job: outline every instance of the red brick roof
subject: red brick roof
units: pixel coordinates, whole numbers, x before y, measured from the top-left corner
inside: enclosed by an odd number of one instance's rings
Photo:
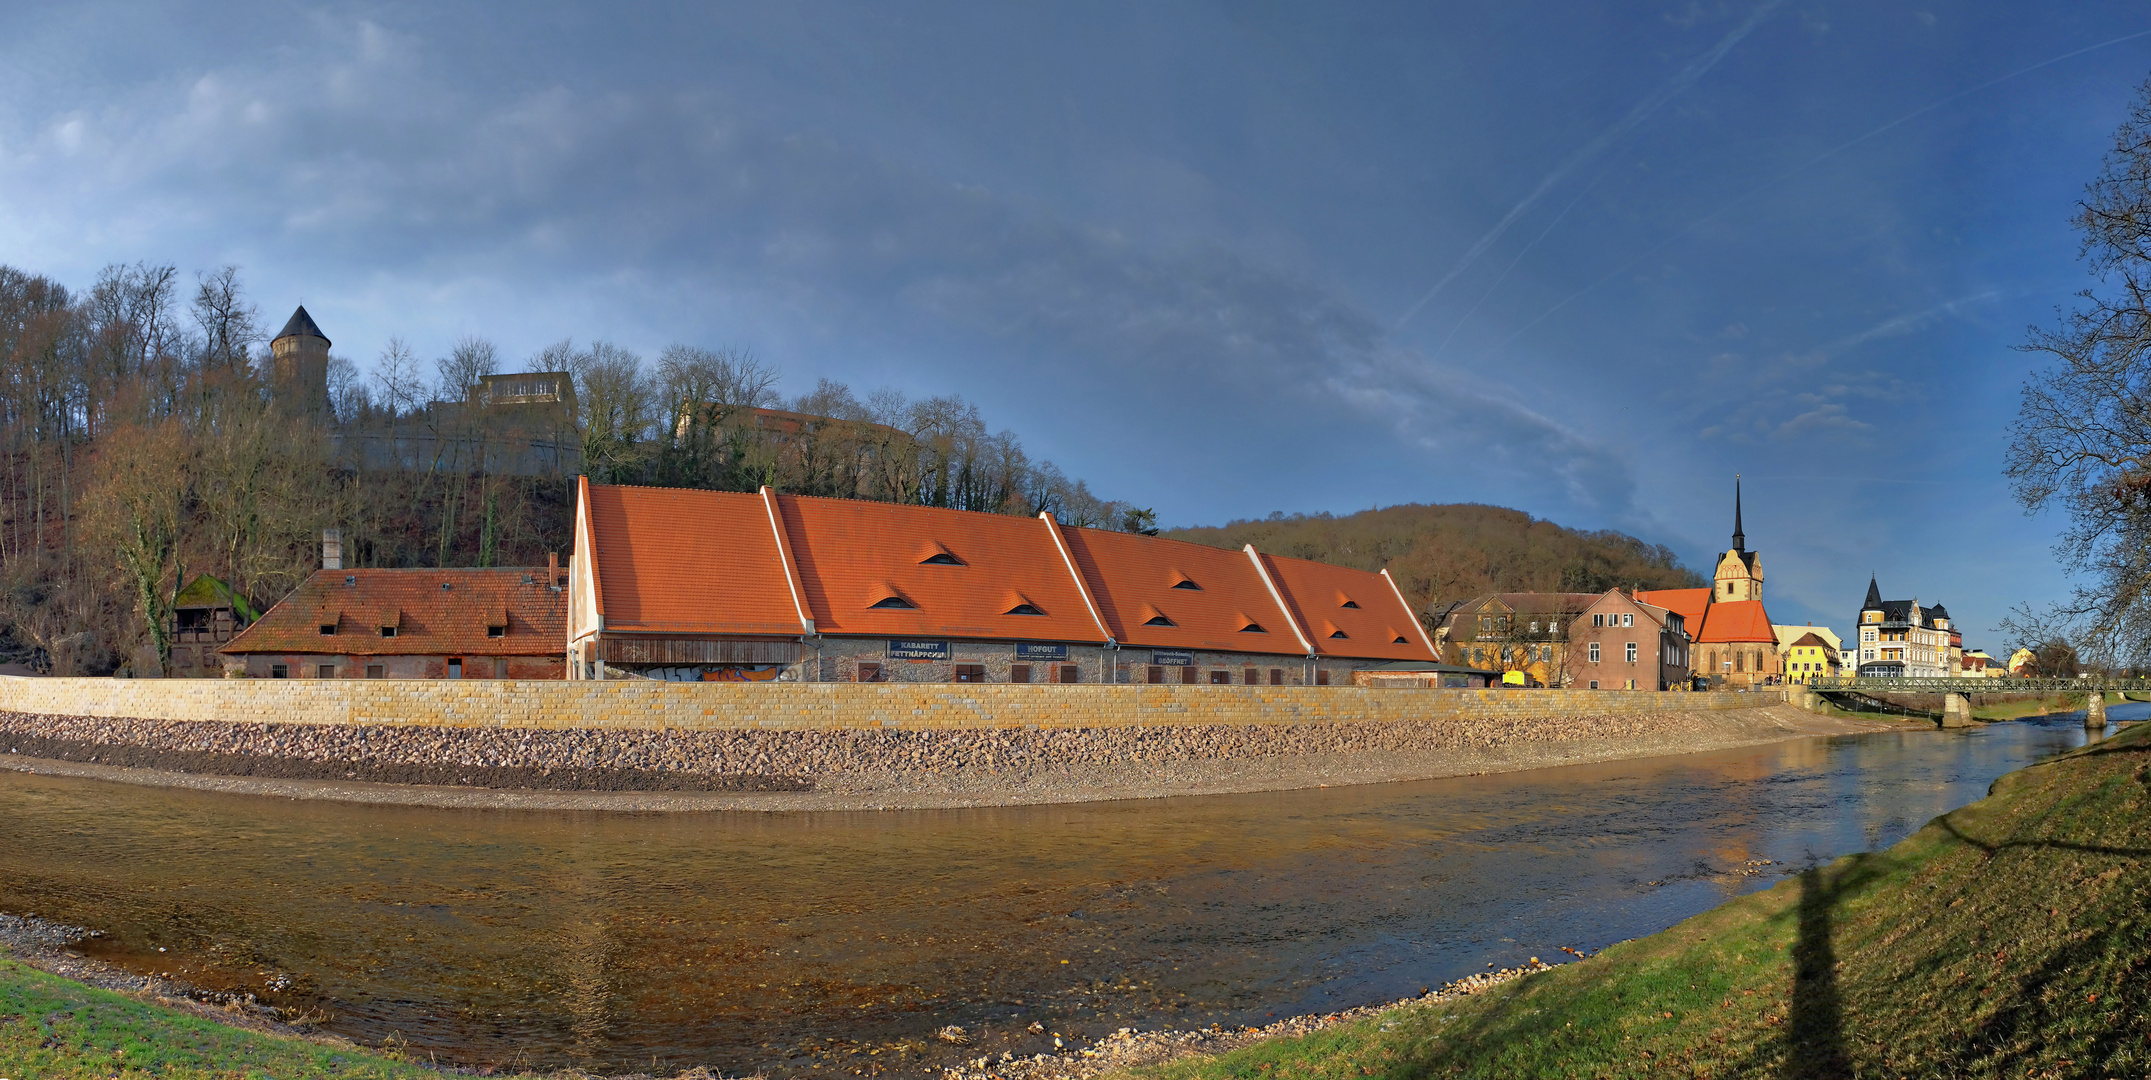
[[[1701,633],[1706,609],[1710,607],[1713,594],[1713,587],[1657,590],[1638,590],[1633,595],[1637,602],[1667,609],[1681,615],[1691,636]]]
[[[810,613],[819,632],[837,634],[1094,642],[1103,636],[1072,576],[1054,552],[1048,523],[1039,519],[867,501],[775,495]]]
[[[1285,611],[1276,604],[1254,563],[1244,553],[1184,541],[1087,528],[1061,527],[1071,554],[1097,602],[1106,627],[1120,644],[1171,649],[1199,649],[1305,655],[1306,650]]]
[[[1263,555],[1262,561],[1306,632],[1313,649],[1318,654],[1419,661],[1429,655],[1414,618],[1389,581],[1381,576],[1302,559]]]
[[[416,655],[557,656],[565,652],[565,593],[548,587],[546,567],[481,569],[351,569],[317,571],[219,651],[227,654],[292,653],[335,655]],[[501,637],[489,637],[488,628],[505,627]],[[384,625],[396,628],[393,638],[381,635]],[[332,635],[319,632],[324,624],[336,627]]]
[[[1736,643],[1759,642],[1776,645],[1776,636],[1763,602],[1752,601],[1726,601],[1711,604],[1700,632],[1693,639],[1701,643]]]
[[[883,503],[770,494],[753,495],[585,484],[595,590],[605,631],[793,636],[805,633],[800,606],[816,632],[842,635],[1101,642],[1108,637],[1128,646],[1283,654],[1422,661],[1435,659],[1390,582],[1380,575],[1291,559],[1257,561],[1246,553],[1156,537],[1058,525],[1050,520]],[[1310,621],[1300,624],[1281,602],[1288,593]]]
[[[587,491],[605,628],[618,631],[799,635],[806,632],[794,603],[768,509],[760,496],[739,493],[588,484]]]

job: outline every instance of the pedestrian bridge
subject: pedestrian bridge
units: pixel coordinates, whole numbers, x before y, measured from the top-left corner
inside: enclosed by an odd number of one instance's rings
[[[2151,692],[2151,679],[2090,677],[2086,678],[1980,678],[1816,677],[1803,684],[1819,693],[1866,691],[1871,692],[1919,693],[1998,694],[2072,692]]]

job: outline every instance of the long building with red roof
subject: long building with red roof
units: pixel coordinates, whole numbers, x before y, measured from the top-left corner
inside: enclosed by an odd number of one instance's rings
[[[1049,513],[1032,518],[856,500],[595,484],[579,481],[566,633],[569,678],[593,678],[612,668],[672,680],[1146,682],[1287,685],[1349,684],[1352,671],[1367,664],[1440,666],[1431,640],[1388,574],[1137,534],[1062,525]]]

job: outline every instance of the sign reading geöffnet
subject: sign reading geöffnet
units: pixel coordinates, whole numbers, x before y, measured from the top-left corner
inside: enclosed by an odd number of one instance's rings
[[[929,661],[948,660],[951,654],[948,641],[890,639],[887,643],[888,648],[887,655],[890,660],[924,660]]]
[[[1152,664],[1163,666],[1193,666],[1192,652],[1182,651],[1154,650],[1152,656]]]
[[[1065,660],[1068,655],[1068,646],[1064,644],[1050,644],[1016,643],[1016,657],[1020,659],[1051,660]]]

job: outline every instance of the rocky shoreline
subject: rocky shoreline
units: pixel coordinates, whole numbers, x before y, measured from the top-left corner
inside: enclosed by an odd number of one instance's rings
[[[468,807],[630,810],[851,810],[1011,805],[1253,792],[1435,778],[1734,748],[1794,738],[1884,730],[1896,725],[1825,717],[1775,703],[1750,709],[1459,721],[1022,729],[614,730],[172,721],[0,712],[0,768],[154,785],[344,801]]]

